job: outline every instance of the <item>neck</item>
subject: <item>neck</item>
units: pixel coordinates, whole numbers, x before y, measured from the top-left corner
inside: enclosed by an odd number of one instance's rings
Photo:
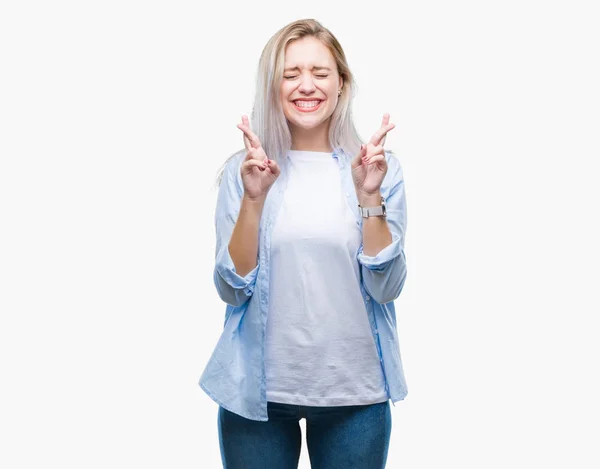
[[[324,152],[331,152],[332,150],[329,140],[329,119],[327,122],[316,128],[312,129],[306,129],[295,127],[290,127],[292,139],[291,150]]]

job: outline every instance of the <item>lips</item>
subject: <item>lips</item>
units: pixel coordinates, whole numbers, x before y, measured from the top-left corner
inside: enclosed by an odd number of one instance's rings
[[[317,110],[320,106],[323,100],[316,99],[314,100],[300,100],[292,101],[296,109],[301,112],[313,112]]]

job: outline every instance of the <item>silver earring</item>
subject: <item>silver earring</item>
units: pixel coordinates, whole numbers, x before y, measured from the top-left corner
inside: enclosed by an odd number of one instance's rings
[[[341,88],[338,92],[338,96],[341,96],[342,92]]]

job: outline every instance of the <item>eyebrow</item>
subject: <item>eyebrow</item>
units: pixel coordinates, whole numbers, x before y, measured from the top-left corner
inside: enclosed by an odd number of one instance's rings
[[[311,70],[324,70],[331,71],[331,69],[327,67],[319,66],[313,66]],[[284,69],[284,72],[294,71],[299,70],[299,67],[297,66],[293,67],[289,67]]]

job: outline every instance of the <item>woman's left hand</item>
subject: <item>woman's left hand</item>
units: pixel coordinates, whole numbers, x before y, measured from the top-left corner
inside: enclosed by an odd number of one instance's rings
[[[383,145],[385,141],[387,133],[395,127],[395,124],[389,123],[390,116],[386,113],[383,117],[382,124],[379,130],[375,133],[367,144],[361,146],[361,149],[352,161],[352,174],[355,187],[359,200],[362,196],[366,197],[378,194],[383,180],[387,172],[387,163],[384,152]]]

